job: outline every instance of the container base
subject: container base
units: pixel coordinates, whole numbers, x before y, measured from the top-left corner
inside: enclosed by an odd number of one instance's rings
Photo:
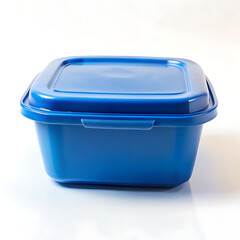
[[[132,184],[124,183],[126,184],[120,183],[112,183],[100,182],[96,182],[74,181],[64,181],[53,179],[52,180],[58,184],[65,187],[70,188],[112,188],[110,187],[116,188],[120,187],[141,188],[175,188],[187,182],[190,178],[185,181],[179,183],[171,184],[140,184],[142,183],[136,184]]]

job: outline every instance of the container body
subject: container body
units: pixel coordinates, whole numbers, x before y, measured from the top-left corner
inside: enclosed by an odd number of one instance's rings
[[[35,122],[37,133],[46,171],[50,177],[59,182],[66,183],[104,184],[117,185],[148,186],[173,187],[187,181],[191,176],[197,152],[202,129],[202,125],[190,126],[173,126],[165,127],[158,126],[148,130],[97,129],[86,128],[82,125],[54,124]]]
[[[186,59],[172,58],[130,57],[83,57],[67,57],[54,60],[39,74],[35,78],[21,99],[21,111],[24,116],[35,121],[41,150],[46,171],[50,177],[59,182],[66,183],[74,183],[172,187],[187,181],[191,176],[196,156],[203,124],[215,118],[217,114],[217,99],[213,87],[201,68],[197,63]]]

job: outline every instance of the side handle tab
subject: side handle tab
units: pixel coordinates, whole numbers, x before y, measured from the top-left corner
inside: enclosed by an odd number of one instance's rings
[[[86,128],[105,129],[109,129],[128,130],[149,130],[153,128],[155,120],[130,120],[108,119],[81,119],[81,121],[84,127]]]

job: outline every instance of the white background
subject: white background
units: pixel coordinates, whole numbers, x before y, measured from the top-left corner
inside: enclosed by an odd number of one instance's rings
[[[240,88],[240,1],[228,0],[220,0],[148,1],[116,1],[44,0],[38,1],[28,0],[3,0],[0,7],[0,94],[1,112],[0,137],[1,141],[0,158],[0,239],[50,239],[129,240],[182,239],[187,240],[240,239],[240,113],[239,102]],[[205,125],[193,175],[189,182],[175,189],[121,188],[100,187],[64,188],[48,178],[44,171],[33,122],[21,116],[19,102],[22,95],[34,77],[38,73],[52,60],[60,57],[78,55],[118,55],[176,57],[188,58],[199,63],[213,84],[219,100],[218,117]]]

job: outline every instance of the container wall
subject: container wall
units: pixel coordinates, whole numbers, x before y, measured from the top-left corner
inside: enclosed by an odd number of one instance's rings
[[[85,128],[81,125],[57,125],[40,123],[36,122],[36,128],[46,171],[55,180],[61,182],[66,182],[111,184],[130,185],[157,186],[174,186],[184,182],[190,178],[194,164],[197,151],[202,128],[203,125],[187,127],[155,127],[150,130],[123,130],[101,129],[89,129]]]

